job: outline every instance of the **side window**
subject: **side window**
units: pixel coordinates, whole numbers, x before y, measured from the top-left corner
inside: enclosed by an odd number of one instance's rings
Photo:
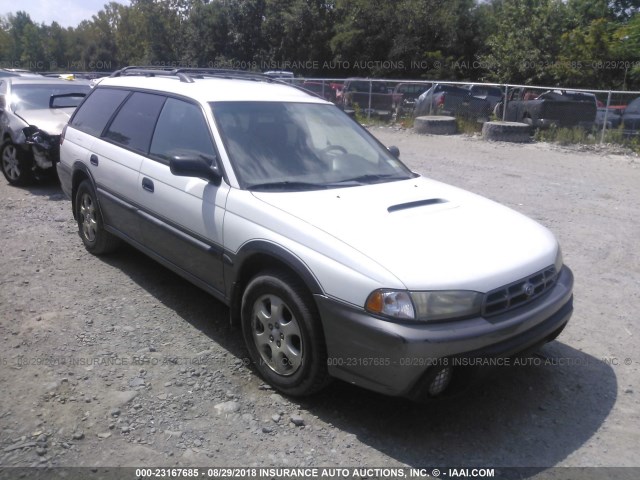
[[[117,89],[99,88],[92,92],[75,114],[71,121],[71,126],[86,133],[96,136],[100,136],[107,123],[124,99],[129,95],[129,91]]]
[[[148,151],[155,124],[166,97],[158,95],[136,92],[129,98],[120,110],[106,132],[105,138],[128,148],[144,153]]]
[[[215,153],[210,132],[202,112],[198,106],[181,100],[169,98],[165,103],[157,123],[150,150],[150,155],[154,158],[167,163],[171,157],[177,154],[203,155],[207,157],[214,157]]]

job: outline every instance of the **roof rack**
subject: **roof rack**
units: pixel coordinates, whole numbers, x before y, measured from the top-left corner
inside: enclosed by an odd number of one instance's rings
[[[175,76],[185,83],[194,83],[194,78],[217,77],[221,78],[240,79],[280,83],[281,80],[259,73],[241,70],[201,68],[191,68],[187,67],[183,68],[158,67],[150,66],[128,66],[111,74],[110,77],[129,76],[145,76],[149,77],[160,76]]]
[[[179,68],[148,66],[128,66],[112,73],[109,77],[132,76],[144,76],[149,77],[162,76],[177,77],[181,82],[188,83],[194,83],[196,79],[201,79],[207,77],[212,78],[216,77],[219,78],[261,81],[270,83],[283,84],[324,100],[322,96],[314,92],[307,90],[300,86],[292,83],[290,78],[283,79],[271,76],[266,74],[242,70],[224,69],[200,68],[191,68],[189,67]]]

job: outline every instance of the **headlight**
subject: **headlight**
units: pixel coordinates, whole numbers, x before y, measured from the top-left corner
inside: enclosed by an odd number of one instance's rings
[[[366,310],[372,313],[398,319],[411,320],[421,322],[432,322],[467,317],[480,314],[484,294],[472,291],[397,291],[380,289],[375,291],[370,294],[365,305]]]
[[[483,298],[483,294],[473,291],[427,291],[423,292],[410,292],[415,305],[418,319],[424,321],[438,321],[457,318],[467,317],[480,314]]]
[[[415,310],[410,296],[408,292],[404,291],[376,290],[369,295],[365,307],[369,312],[390,317],[402,319],[415,319]]]

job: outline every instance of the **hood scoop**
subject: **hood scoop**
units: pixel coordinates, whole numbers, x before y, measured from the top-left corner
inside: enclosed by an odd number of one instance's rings
[[[427,199],[398,204],[390,206],[387,209],[389,213],[420,207],[441,204],[448,203],[448,201],[440,198],[434,198],[432,199]]]

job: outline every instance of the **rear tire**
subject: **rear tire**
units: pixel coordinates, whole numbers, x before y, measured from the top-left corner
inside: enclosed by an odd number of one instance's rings
[[[24,151],[9,140],[6,140],[0,148],[0,164],[2,172],[9,183],[16,186],[25,186],[33,183],[33,161],[30,157],[29,153]]]
[[[241,319],[244,339],[251,358],[262,377],[275,388],[288,395],[299,396],[309,395],[323,388],[329,381],[327,369],[327,357],[324,337],[315,305],[311,296],[298,278],[289,273],[273,270],[259,274],[250,281],[243,294],[241,309]]]
[[[519,143],[526,143],[531,141],[531,128],[529,125],[522,123],[497,121],[495,122],[487,122],[483,124],[482,135],[485,140],[494,141],[499,141]]]
[[[89,180],[85,180],[80,183],[74,201],[79,234],[87,250],[94,255],[99,255],[108,253],[116,249],[120,243],[119,239],[105,230],[102,217],[95,192]]]
[[[414,130],[418,133],[422,134],[445,135],[452,135],[457,133],[457,125],[455,117],[445,116],[421,116],[414,119]]]

